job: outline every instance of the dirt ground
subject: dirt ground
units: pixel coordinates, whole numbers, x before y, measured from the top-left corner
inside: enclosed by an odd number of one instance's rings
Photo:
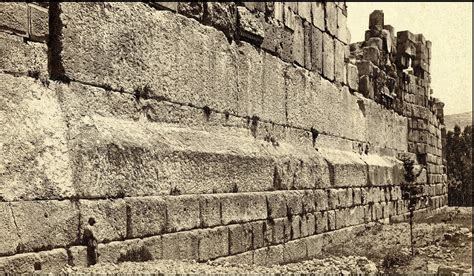
[[[414,223],[415,256],[411,256],[409,223],[401,223],[389,225],[375,225],[360,235],[349,244],[340,245],[330,248],[316,259],[283,265],[259,266],[240,264],[226,264],[210,262],[203,263],[162,260],[137,263],[101,264],[87,268],[67,267],[62,272],[75,273],[197,273],[203,274],[228,273],[250,274],[301,273],[316,273],[320,274],[333,273],[346,275],[353,274],[364,274],[387,273],[420,274],[432,273],[449,274],[453,272],[472,274],[472,208],[455,208],[449,207],[441,214],[418,221]]]

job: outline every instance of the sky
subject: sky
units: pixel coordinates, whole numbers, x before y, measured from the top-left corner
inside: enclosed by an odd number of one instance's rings
[[[447,2],[433,3],[407,2],[403,3],[387,2],[347,2],[348,16],[348,24],[351,34],[351,42],[364,41],[364,32],[368,29],[369,15],[373,10],[384,10],[384,23],[395,27],[395,32],[408,30],[415,34],[422,33],[426,40],[432,41],[432,57],[430,66],[431,74],[431,86],[433,90],[433,96],[438,98],[445,103],[444,111],[445,115],[472,111],[472,3],[459,3]]]

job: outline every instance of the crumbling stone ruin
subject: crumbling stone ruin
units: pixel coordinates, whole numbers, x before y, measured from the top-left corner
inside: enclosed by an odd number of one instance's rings
[[[407,219],[407,201],[401,198],[401,185],[405,183],[403,161],[410,158],[422,169],[413,184],[422,188],[415,215],[424,216],[446,206],[447,190],[442,154],[443,104],[431,96],[430,73],[431,43],[420,34],[397,32],[384,22],[382,10],[371,13],[365,41],[350,44],[346,2],[237,2],[63,3],[32,3],[0,3],[0,77],[1,81],[0,110],[0,272],[56,271],[62,265],[87,266],[87,253],[81,237],[90,217],[94,218],[100,262],[117,262],[129,260],[172,259],[220,260],[260,264],[285,263],[314,257],[329,244],[346,242],[375,222],[388,223]]]

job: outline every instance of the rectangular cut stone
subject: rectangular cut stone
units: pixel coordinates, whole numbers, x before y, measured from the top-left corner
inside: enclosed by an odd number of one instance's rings
[[[312,41],[311,43],[312,37],[312,28],[315,28],[309,22],[305,21],[304,24],[304,67],[309,70],[312,70]],[[304,3],[309,3],[307,2],[301,2]]]
[[[304,27],[303,22],[300,17],[295,17],[295,26],[293,36],[293,52],[294,62],[300,66],[304,66],[305,57],[305,53],[304,51],[305,47],[304,42],[305,42]]]
[[[143,238],[143,249],[146,255],[152,260],[158,259],[162,259],[163,255],[163,249],[162,236],[153,236],[151,237]]]
[[[220,210],[221,210],[220,204],[219,197],[212,195],[203,195],[199,197],[200,209],[201,225],[205,227],[211,227],[216,226],[221,224],[221,214]]]
[[[98,244],[98,253],[100,257],[100,262],[113,263],[117,263],[127,261],[143,261],[149,258],[143,255],[143,241],[140,239],[130,239],[123,241],[116,241],[105,244]]]
[[[98,242],[107,242],[124,239],[127,235],[127,214],[125,201],[121,199],[114,199],[110,200],[79,200],[80,224],[80,233],[82,238],[84,229],[88,224],[89,218],[94,218],[96,222],[95,227],[95,232]]]
[[[235,254],[251,250],[252,248],[252,225],[247,223],[242,225],[239,224],[235,225],[231,225],[228,227],[229,235],[229,242],[230,254]]]
[[[186,195],[182,196],[168,196],[164,198],[166,205],[167,218],[166,225],[166,232],[175,232],[183,230],[187,230],[195,228],[200,226],[200,218],[199,197],[194,195]]]
[[[162,236],[163,250],[163,259],[184,260],[192,260],[198,259],[199,249],[198,247],[199,243],[199,236],[198,230],[189,231],[181,232],[170,234],[166,234]]]
[[[339,40],[335,39],[334,41],[335,47],[335,54],[334,52],[335,58],[334,62],[335,64],[335,72],[334,70],[335,78],[336,82],[345,83],[347,82],[346,79],[345,65],[344,58],[344,45]]]
[[[317,27],[320,31],[324,31],[325,29],[325,12],[324,3],[322,2],[311,2],[312,16],[312,24]]]
[[[134,198],[126,198],[127,208],[127,215],[128,223],[127,228],[128,230],[127,235],[129,238],[133,238],[160,234],[164,232],[166,224],[166,204],[162,197],[138,197]]]
[[[325,2],[325,12],[326,26],[326,30],[333,36],[337,36],[337,7],[335,3],[333,2]]]
[[[4,33],[0,33],[0,51],[3,55],[0,55],[0,72],[5,72],[16,73],[38,77],[47,78],[48,76],[47,46],[45,44],[33,42],[23,42],[23,39],[17,36]]]
[[[30,25],[29,34],[30,32],[30,37],[36,40],[45,41],[49,34],[49,13],[48,15],[49,10],[46,8],[31,4],[29,4]]]
[[[285,193],[287,192],[272,192],[267,194],[266,193],[266,197],[268,212],[268,217],[273,219],[285,217],[287,214],[287,207]]]
[[[308,258],[313,258],[320,254],[322,250],[323,244],[324,239],[323,241],[322,235],[313,235],[315,236],[308,237],[304,239],[306,243],[307,251]]]
[[[342,41],[346,45],[350,43],[351,36],[350,35],[349,29],[347,25],[347,15],[346,17],[341,9],[337,9],[337,35],[338,39]]]
[[[347,81],[350,89],[354,90],[358,90],[359,88],[359,80],[358,67],[354,65],[349,63],[345,66],[347,66],[346,73],[347,71]]]
[[[68,255],[65,249],[55,249],[48,251],[42,251],[38,253],[34,253],[18,254],[13,256],[3,257],[0,258],[0,266],[3,274],[31,274],[38,273],[42,274],[51,273],[55,273],[60,270],[67,266],[68,262]],[[39,267],[41,269],[36,269]]]
[[[18,235],[11,209],[8,202],[1,202],[0,205],[0,255],[11,255],[15,253],[18,246],[20,242],[20,238]]]
[[[204,261],[215,258],[229,255],[229,235],[227,227],[217,227],[210,229],[200,230],[199,237],[199,260]]]
[[[316,211],[323,211],[328,209],[328,194],[326,190],[316,190],[314,191],[315,199]]]
[[[254,252],[254,265],[258,265],[282,264],[284,261],[283,257],[284,253],[284,246],[282,245],[275,245],[277,246],[272,246],[259,249]]]
[[[63,201],[50,200],[46,201],[26,201],[12,202],[11,206],[20,238],[22,248],[26,251],[31,251],[49,247],[64,247],[77,241],[79,224],[79,211],[76,205],[70,201]]]
[[[323,34],[321,30],[313,26],[311,28],[311,61],[312,69],[310,70],[317,72],[321,74],[322,73],[323,63]],[[314,4],[314,2],[311,3]]]
[[[263,109],[261,119],[284,124],[286,123],[285,101],[286,97],[286,90],[284,74],[286,66],[284,64],[280,59],[269,54],[265,53],[263,61],[264,66],[263,77],[264,80],[263,85]]]
[[[265,233],[266,227],[265,222],[261,221],[256,221],[258,222],[254,222],[250,223],[252,228],[252,239],[253,249],[257,249],[262,247],[266,245],[265,237]]]
[[[316,226],[316,233],[322,233],[328,231],[328,212],[324,211],[326,212],[319,212],[315,214]]]
[[[326,158],[330,164],[334,177],[332,178],[334,181],[333,185],[337,187],[346,186],[365,186],[367,183],[367,164],[360,159],[356,154],[348,152],[342,152],[323,151],[323,154]]]
[[[0,29],[4,29],[9,30],[16,32],[20,34],[28,34],[28,8],[26,3],[14,3],[2,2],[0,5]]]
[[[322,45],[323,51],[323,74],[326,78],[330,80],[334,80],[335,58],[334,40],[333,39],[329,34],[325,33],[323,33],[323,47]]]
[[[286,263],[298,261],[305,259],[307,256],[306,242],[303,238],[299,240],[295,241],[290,241],[284,244],[283,255],[283,261]]]
[[[260,194],[241,193],[239,194],[228,194],[221,196],[222,216],[222,223],[225,225],[232,223],[246,222],[251,221],[262,219],[266,219],[267,214],[267,210],[266,199],[264,195]]]
[[[309,23],[311,23],[312,19],[311,13],[312,11],[312,7],[311,2],[298,2],[297,12],[299,16]]]
[[[118,90],[122,89],[132,93],[137,90],[146,90],[149,95],[202,107],[206,106],[223,111],[237,112],[237,74],[233,56],[225,34],[218,29],[206,27],[195,20],[166,11],[158,11],[143,3],[112,3],[105,5],[101,3],[60,3],[60,23],[69,27],[63,29],[60,37],[62,48],[59,54],[61,64],[53,64],[55,77],[65,76],[75,80],[109,86]],[[214,12],[222,4],[213,4],[208,13]],[[113,19],[100,16],[106,10]],[[103,36],[95,35],[98,33],[108,33]],[[111,55],[120,51],[122,55]],[[129,21],[130,17],[138,20]],[[81,36],[81,42],[76,41]],[[81,43],[81,48],[75,47]],[[150,33],[157,34],[150,37]],[[104,45],[96,48],[95,45]],[[123,52],[127,48],[127,53]]]

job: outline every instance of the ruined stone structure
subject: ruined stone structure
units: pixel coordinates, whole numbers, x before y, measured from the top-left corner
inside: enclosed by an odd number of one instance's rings
[[[163,2],[159,3],[67,3],[44,5],[32,3],[0,3],[0,157],[0,271],[12,272],[53,271],[63,264],[86,265],[86,249],[81,240],[82,232],[90,217],[95,218],[99,245],[99,261],[144,260],[158,258],[235,261],[249,263],[283,263],[314,257],[329,244],[347,241],[371,223],[406,220],[407,202],[400,197],[405,172],[398,156],[407,156],[425,167],[414,184],[424,187],[416,212],[421,215],[435,211],[446,204],[447,190],[441,155],[442,103],[431,97],[429,67],[432,44],[421,35],[398,31],[384,23],[381,10],[371,14],[365,42],[351,44],[347,23],[347,8],[345,2],[257,2],[230,3]]]

